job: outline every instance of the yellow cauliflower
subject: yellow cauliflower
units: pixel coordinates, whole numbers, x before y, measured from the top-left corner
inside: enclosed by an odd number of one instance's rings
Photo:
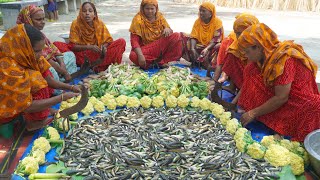
[[[129,108],[139,107],[140,105],[140,100],[136,97],[128,97],[127,105],[125,105]]]
[[[105,108],[104,103],[98,100],[97,100],[94,105],[94,109],[98,112],[100,113],[105,111]]]
[[[100,102],[101,100],[103,102],[105,106],[107,106],[107,102],[111,99],[114,99],[114,96],[108,93],[105,94],[105,95],[100,98]]]
[[[283,140],[280,140],[280,145],[286,148],[290,151],[293,151],[295,148],[294,144],[292,144],[290,140],[285,139],[281,139]]]
[[[158,108],[162,107],[164,105],[164,101],[163,97],[158,95],[159,96],[154,97],[152,101],[152,106]]]
[[[126,105],[127,103],[128,97],[124,95],[121,95],[116,98],[117,105],[118,107],[122,107]]]
[[[203,98],[199,103],[199,107],[203,110],[209,110],[211,105],[211,101],[209,99],[205,98]]]
[[[152,99],[148,96],[144,96],[140,99],[140,103],[142,107],[148,109],[146,108],[150,108],[152,101]]]
[[[74,114],[69,115],[69,119],[73,121],[76,121],[78,118],[78,113],[74,113]]]
[[[289,165],[290,161],[290,155],[289,150],[282,146],[277,144],[270,144],[266,152],[265,157],[264,157],[266,161],[267,161],[272,165],[277,167],[280,166],[284,166]]]
[[[268,147],[272,144],[277,144],[277,142],[275,140],[273,135],[268,135],[270,136],[264,136],[262,140],[261,139],[261,144],[266,147]]]
[[[266,148],[260,144],[256,142],[252,143],[254,144],[249,144],[247,148],[247,154],[251,157],[255,159],[262,159],[264,157],[266,150]]]
[[[94,108],[93,104],[89,101],[84,109],[81,110],[81,111],[85,116],[89,116],[90,114],[94,112]]]
[[[39,165],[41,165],[45,163],[45,152],[44,152],[40,150],[36,150],[32,152],[32,157],[35,158]]]
[[[302,158],[298,155],[291,152],[289,152],[290,165],[294,175],[299,175],[303,173],[304,171],[304,162],[303,158]]]
[[[226,128],[227,132],[228,132],[233,135],[237,130],[237,129],[241,127],[241,126],[238,120],[234,118],[232,119],[228,121],[227,120]]]
[[[231,118],[231,112],[223,112],[223,113],[218,116],[218,117],[220,120],[221,124],[225,126],[227,123]]]
[[[218,118],[221,114],[225,112],[225,111],[222,105],[215,103],[211,103],[210,105],[210,109],[213,115]]]
[[[59,140],[60,138],[60,136],[57,130],[54,128],[50,126],[48,128],[47,126],[47,131],[50,139],[53,140]]]
[[[241,135],[238,136],[240,137],[235,140],[237,149],[241,152],[246,152],[247,150],[247,146],[253,143],[253,139],[252,139],[250,131],[247,131],[245,132]]]
[[[297,147],[294,151],[294,153],[295,153],[303,158],[304,162],[305,165],[308,166],[310,162],[309,158],[309,154],[307,152],[304,148],[300,146],[301,147]]]
[[[201,101],[197,96],[194,96],[193,98],[192,96],[191,103],[190,105],[192,105],[190,106],[195,108],[199,107],[200,101]]]
[[[113,98],[106,100],[104,103],[106,107],[110,110],[115,110],[117,106],[116,100]]]
[[[159,95],[163,97],[165,100],[167,97],[167,91],[166,90],[162,90]]]
[[[170,94],[176,97],[178,97],[180,93],[179,90],[180,89],[175,86],[170,89]]]
[[[35,140],[32,148],[32,151],[39,150],[44,151],[46,153],[50,151],[51,147],[49,142],[46,138],[42,137],[39,137],[39,138]]]
[[[65,109],[69,107],[69,103],[66,101],[62,101],[60,104],[60,108],[58,109],[62,110]]]
[[[244,137],[245,133],[246,133],[249,131],[245,128],[239,128],[236,132],[234,138],[234,140],[241,139]]]
[[[98,102],[98,99],[95,97],[93,96],[89,98],[89,103],[90,101],[93,106]]]
[[[189,98],[188,98],[183,94],[181,95],[177,98],[177,103],[179,107],[184,108],[188,106],[189,104]]]
[[[166,100],[166,106],[170,108],[175,108],[177,105],[177,98],[175,96],[171,95],[169,95]]]
[[[64,118],[61,118],[54,120],[57,121],[58,125],[59,126],[55,128],[58,128],[60,132],[61,130],[63,133],[63,129],[64,130],[68,131],[69,129],[70,123],[68,127],[68,121],[63,119]]]
[[[26,157],[21,161],[20,162],[18,166],[17,165],[17,170],[15,170],[19,173],[23,173],[24,175],[28,175],[33,174],[38,172],[39,167],[38,163],[36,159],[32,157]]]

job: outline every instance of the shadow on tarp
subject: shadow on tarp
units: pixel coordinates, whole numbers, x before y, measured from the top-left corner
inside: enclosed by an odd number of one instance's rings
[[[264,135],[265,136],[274,134],[274,131],[258,121],[254,121],[247,126],[247,129],[251,131],[252,138],[255,140],[260,142]],[[42,135],[44,130],[42,129],[35,133],[30,143],[21,158],[22,159],[27,156],[30,152],[31,151],[34,140],[41,136]],[[56,148],[52,148],[46,155],[46,161],[49,162],[56,162],[58,161],[53,158],[57,155],[56,150]],[[231,102],[234,96],[235,95],[233,95],[226,91],[222,90],[223,91],[218,94],[222,94],[222,98],[226,101]],[[206,75],[206,70],[197,68],[193,68],[191,69],[192,73],[193,73],[203,77],[207,76]],[[152,68],[146,71],[150,77],[151,76],[156,73],[161,69],[157,68]],[[89,75],[87,74],[88,75],[84,75],[79,78],[75,79],[70,83],[73,84],[78,84],[81,80],[82,79]],[[46,167],[48,167],[43,165],[39,167],[39,173],[45,173],[46,171]],[[17,175],[13,175],[12,179],[15,180],[23,180],[23,178]],[[77,114],[79,118],[83,118],[84,116],[81,112]],[[241,114],[237,113],[236,114],[236,118],[239,120],[241,116]],[[51,108],[58,109],[59,109],[60,105],[61,104],[56,105]],[[99,113],[95,112],[94,112],[89,116],[94,116]],[[106,114],[107,113],[113,112],[110,110],[106,110]],[[180,65],[175,65],[180,67],[184,67],[186,66]],[[228,85],[227,81],[224,85]],[[60,136],[63,137],[62,133]]]

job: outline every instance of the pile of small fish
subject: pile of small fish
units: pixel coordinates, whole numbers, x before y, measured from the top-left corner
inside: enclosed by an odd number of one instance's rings
[[[281,171],[281,168],[276,168],[269,164],[263,160],[256,160],[243,153],[239,152],[236,147],[233,138],[213,116],[205,111],[188,111],[180,108],[170,109],[163,108],[157,109],[147,109],[140,108],[136,109],[125,109],[113,112],[107,115],[99,115],[85,119],[79,121],[78,125],[71,129],[66,139],[65,147],[62,150],[59,160],[64,162],[66,167],[71,170],[72,174],[86,176],[86,179],[275,179],[279,178],[276,174]]]

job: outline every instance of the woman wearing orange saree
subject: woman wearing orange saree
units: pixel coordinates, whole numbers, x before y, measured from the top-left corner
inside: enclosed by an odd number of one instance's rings
[[[210,2],[205,2],[200,5],[199,10],[199,18],[195,22],[193,26],[192,31],[190,35],[190,42],[188,42],[188,50],[191,63],[192,62],[201,62],[206,69],[211,66],[211,61],[215,62],[215,58],[219,50],[220,44],[223,39],[224,33],[222,22],[216,15],[216,10],[214,5]]]
[[[317,66],[304,51],[302,47],[296,44],[292,41],[286,41],[280,42],[275,34],[267,25],[260,23],[251,26],[244,31],[242,33],[238,39],[239,50],[244,53],[250,63],[244,68],[244,81],[240,93],[238,105],[247,112],[242,115],[241,120],[244,126],[256,119],[260,121],[281,135],[289,136],[294,140],[303,141],[307,134],[315,130],[320,128],[320,97],[316,83],[315,78],[317,70]]]
[[[73,21],[71,26],[69,39],[71,43],[67,44],[60,42],[53,43],[58,47],[60,51],[64,52],[70,49],[75,53],[76,57],[77,65],[80,66],[85,63],[85,58],[88,57],[91,64],[91,66],[95,66],[94,69],[97,72],[104,71],[111,64],[116,63],[120,64],[122,60],[122,56],[125,50],[126,43],[124,39],[120,38],[120,39],[114,41],[109,32],[103,21],[98,18],[97,11],[93,3],[88,2],[84,2],[81,7],[77,19]],[[101,55],[104,60],[100,63],[98,65],[94,63],[97,58],[98,60]],[[106,52],[102,52],[105,47]]]
[[[243,81],[243,71],[246,63],[246,59],[241,54],[238,49],[238,43],[237,39],[244,30],[254,24],[260,23],[259,21],[255,16],[246,13],[242,13],[236,17],[236,19],[233,25],[233,32],[231,32],[229,36],[222,41],[220,49],[218,54],[217,61],[217,67],[216,67],[213,79],[221,83],[225,81],[229,76],[230,87],[229,91],[234,91],[241,88]],[[219,78],[223,70],[224,74],[219,80]]]
[[[159,11],[158,4],[157,0],[142,0],[140,7],[140,10],[133,19],[130,29],[131,37],[130,37],[132,49],[129,57],[132,62],[137,65],[144,69],[148,69],[152,64],[157,64],[164,67],[170,62],[179,60],[181,57],[183,48],[181,39],[179,33],[173,33],[169,25],[163,15]]]
[[[64,93],[58,96],[52,97],[53,90],[50,87],[80,92],[79,88],[53,80],[50,70],[49,72],[50,65],[42,55],[42,50],[45,45],[45,38],[39,30],[30,25],[24,24],[26,25],[20,24],[7,31],[0,41],[0,102],[1,106],[0,111],[0,125],[9,122],[22,113],[27,124],[26,127],[29,131],[41,128],[51,122],[52,120],[46,118],[50,115],[50,107],[54,105],[77,95],[77,93],[70,92]]]

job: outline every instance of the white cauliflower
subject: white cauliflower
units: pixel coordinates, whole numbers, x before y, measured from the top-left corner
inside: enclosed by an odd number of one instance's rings
[[[39,165],[40,165],[44,164],[46,160],[45,159],[45,152],[44,152],[41,150],[36,150],[32,152],[32,157],[35,158]]]
[[[47,130],[49,137],[49,139],[54,140],[59,140],[60,138],[60,136],[57,130],[54,128],[50,126],[46,128],[48,129]]]
[[[94,109],[98,112],[100,113],[105,111],[105,108],[104,103],[98,100],[97,100],[94,105]]]
[[[39,150],[41,150],[45,152],[46,153],[50,151],[51,147],[49,142],[46,138],[42,137],[39,137],[39,138],[35,140],[32,148],[32,151]]]
[[[294,153],[291,152],[289,153],[290,165],[294,175],[299,175],[303,173],[305,171],[304,166],[304,162],[303,158],[298,155]]]
[[[211,105],[211,101],[209,99],[205,98],[203,98],[199,103],[199,107],[203,110],[209,110]]]
[[[185,97],[187,96],[183,94],[181,95],[177,98],[177,103],[179,107],[184,108],[188,106],[189,104],[189,98]]]
[[[220,120],[221,124],[225,126],[227,123],[231,118],[231,112],[223,112],[223,113],[218,116],[218,117]]]
[[[290,155],[289,150],[282,146],[277,144],[270,144],[265,154],[265,160],[271,164],[272,165],[277,167],[280,166],[284,166],[289,165],[290,161]]]
[[[140,105],[140,100],[136,97],[128,97],[127,105],[125,105],[129,108],[139,107]]]
[[[192,96],[191,103],[190,105],[192,105],[190,106],[195,108],[199,107],[200,101],[201,101],[197,96],[194,96],[193,98]]]
[[[227,132],[228,132],[233,135],[238,130],[236,129],[241,128],[241,125],[237,119],[234,118],[232,119],[228,121],[227,120],[226,128]]]
[[[249,144],[247,148],[247,154],[251,157],[255,159],[262,159],[264,157],[266,150],[266,148],[257,142],[252,143],[254,144]]]
[[[164,106],[164,100],[162,96],[159,95],[155,97],[152,99],[152,106],[156,108],[159,108]]]
[[[140,99],[140,103],[142,107],[148,109],[146,108],[150,108],[152,101],[152,99],[148,96],[144,96]]]
[[[118,107],[122,107],[126,105],[127,103],[128,97],[124,95],[121,95],[116,98],[117,105]]]
[[[264,136],[262,140],[261,139],[261,144],[266,147],[268,147],[272,144],[277,144],[277,142],[275,140],[273,135],[268,135],[270,136]]]
[[[171,95],[169,95],[166,100],[166,106],[170,108],[175,108],[177,105],[177,98],[175,96]]]
[[[89,115],[94,112],[94,107],[92,103],[90,102],[88,102],[85,108],[80,111],[86,116],[90,116]]]
[[[21,174],[28,175],[33,174],[37,172],[39,168],[39,165],[36,159],[32,157],[25,157],[21,162],[20,160],[18,167],[17,165],[16,173],[18,174],[23,173]]]
[[[69,119],[73,121],[76,121],[78,118],[78,113],[74,113],[74,114],[69,115]]]

